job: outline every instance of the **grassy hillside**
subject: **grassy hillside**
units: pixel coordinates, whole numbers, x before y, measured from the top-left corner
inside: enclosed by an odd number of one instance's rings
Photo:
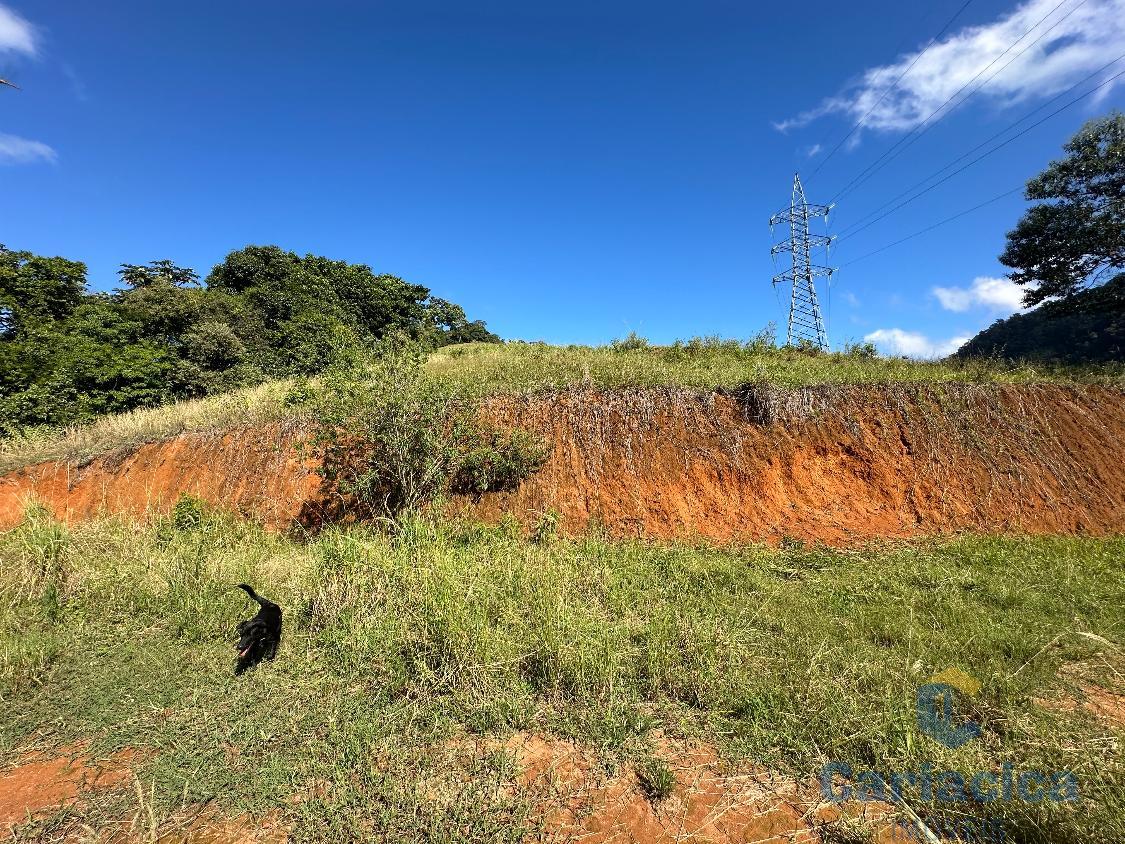
[[[879,357],[864,353],[817,355],[758,343],[744,344],[703,339],[665,347],[652,347],[635,340],[604,347],[566,346],[513,342],[502,345],[475,343],[446,347],[432,354],[426,369],[432,376],[479,395],[539,393],[582,385],[607,388],[674,385],[703,389],[730,388],[749,383],[766,383],[785,388],[829,384],[910,383],[1092,383],[1125,385],[1125,366],[1064,367],[1048,365],[1019,365],[987,360],[925,362]],[[292,382],[280,381],[212,397],[105,417],[90,424],[66,429],[44,429],[0,441],[0,472],[41,460],[57,459],[79,460],[118,448],[166,438],[184,432],[208,432],[282,419],[292,415],[284,400]]]
[[[447,752],[466,736],[507,736],[518,730],[574,738],[612,772],[629,763],[660,765],[656,736],[691,737],[714,744],[728,760],[748,760],[804,780],[830,759],[886,770],[936,768],[1077,771],[1082,799],[1072,804],[1005,802],[941,806],[908,789],[907,800],[935,825],[943,814],[999,817],[1012,841],[1115,842],[1125,839],[1125,769],[1113,728],[1082,709],[1035,705],[1070,688],[1059,667],[1079,665],[1089,683],[1120,684],[1125,633],[1125,540],[984,538],[836,551],[808,547],[722,549],[586,539],[528,542],[506,527],[411,522],[394,538],[356,529],[296,543],[232,520],[185,509],[178,520],[147,525],[108,520],[65,529],[38,511],[0,542],[0,768],[32,744],[47,748],[86,738],[97,752],[135,746],[154,825],[206,800],[226,813],[275,811],[293,829],[293,841],[518,841],[539,824],[503,753],[459,762]],[[982,739],[951,751],[917,732],[914,689],[950,666],[966,671],[984,683],[969,712],[984,729]],[[286,608],[286,633],[278,659],[237,680],[231,676],[231,629],[249,610],[236,582],[249,581]],[[19,840],[49,838],[78,821],[97,829],[138,809],[129,787],[48,819],[23,825]]]

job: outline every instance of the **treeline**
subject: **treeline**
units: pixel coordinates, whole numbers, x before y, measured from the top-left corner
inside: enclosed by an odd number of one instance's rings
[[[1028,182],[1024,197],[1033,202],[1009,234],[1000,262],[1014,271],[1008,275],[1016,284],[1025,285],[1024,305],[1040,307],[995,323],[957,350],[960,358],[981,356],[1023,360],[1078,364],[1125,361],[1125,171],[1125,115],[1117,111],[1089,121],[1062,147],[1066,154]]]
[[[376,275],[369,267],[312,255],[300,256],[273,246],[250,246],[231,253],[201,282],[195,272],[166,260],[121,267],[121,287],[109,293],[89,292],[83,262],[0,247],[0,437],[33,426],[82,422],[99,415],[215,393],[286,376],[314,374],[333,362],[338,349],[370,344],[390,334],[402,334],[431,347],[471,341],[500,342],[481,321],[468,321],[461,306],[432,296],[427,288],[390,275]]]
[[[998,321],[961,347],[956,354],[959,358],[984,357],[1076,364],[1125,361],[1125,274],[1120,274],[1104,285],[1073,294],[1066,299],[1047,302],[1034,310]]]

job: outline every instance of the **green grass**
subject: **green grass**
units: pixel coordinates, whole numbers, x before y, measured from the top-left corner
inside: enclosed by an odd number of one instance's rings
[[[751,760],[798,777],[813,776],[828,759],[895,771],[923,764],[969,772],[1010,761],[1020,770],[1077,770],[1083,798],[1079,804],[992,804],[958,809],[1001,816],[1013,841],[1114,842],[1125,839],[1125,769],[1117,738],[1083,712],[1052,713],[1029,702],[1059,687],[1059,665],[1103,653],[1114,658],[1125,639],[1125,540],[975,537],[843,551],[815,548],[713,547],[608,541],[596,536],[536,544],[506,526],[410,522],[394,539],[358,528],[296,542],[217,515],[188,526],[105,521],[64,528],[35,512],[22,527],[0,535],[0,762],[10,761],[22,747],[88,738],[99,752],[127,745],[150,749],[140,776],[153,786],[158,816],[183,802],[212,801],[226,812],[280,810],[298,841],[401,840],[518,840],[532,825],[524,798],[501,787],[512,775],[501,755],[459,769],[441,749],[461,733],[505,735],[521,728],[575,739],[613,760],[633,759],[657,801],[669,787],[649,738],[653,730],[710,741],[731,759]],[[947,750],[917,732],[913,709],[916,686],[953,665],[985,684],[970,706],[985,735],[958,750]],[[278,659],[236,681],[231,675],[231,629],[250,609],[232,585],[246,579],[286,608],[286,636]],[[943,809],[909,794],[913,807],[936,819]],[[121,804],[84,810],[89,813],[123,811]]]
[[[429,370],[436,376],[467,385],[483,394],[544,392],[582,385],[606,388],[641,386],[684,386],[704,389],[731,388],[750,383],[766,383],[781,387],[800,387],[832,384],[937,383],[1099,383],[1125,386],[1125,367],[1119,365],[1091,367],[1031,366],[991,360],[955,361],[924,361],[846,353],[818,354],[754,343],[699,338],[665,347],[633,346],[626,342],[603,347],[553,346],[541,343],[469,344],[441,349],[430,357]]]
[[[601,347],[567,346],[514,342],[503,345],[473,343],[449,347],[432,354],[426,368],[430,376],[459,386],[479,396],[540,394],[577,387],[613,388],[678,386],[706,390],[735,387],[749,383],[765,383],[785,389],[830,384],[943,384],[954,383],[1001,384],[1045,383],[1098,384],[1125,388],[1125,366],[1073,367],[1018,365],[996,361],[926,362],[843,353],[820,355],[755,343],[698,339],[663,348],[625,343]],[[281,381],[222,395],[105,417],[87,425],[30,431],[23,436],[0,441],[0,473],[45,460],[83,461],[117,449],[124,449],[186,433],[218,433],[234,428],[259,425],[293,416],[284,399],[292,383]]]

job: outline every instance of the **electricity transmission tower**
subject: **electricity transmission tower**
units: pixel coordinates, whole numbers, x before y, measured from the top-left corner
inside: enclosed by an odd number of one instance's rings
[[[771,257],[783,252],[791,253],[791,268],[773,277],[772,281],[774,285],[787,281],[791,283],[791,294],[786,341],[787,345],[812,345],[825,352],[829,347],[815,286],[814,279],[821,276],[831,277],[835,269],[812,264],[812,249],[823,247],[827,250],[835,237],[809,234],[809,219],[821,217],[827,219],[831,206],[808,204],[799,176],[795,173],[790,206],[770,218],[771,233],[775,225],[786,224],[790,230],[788,239],[772,246]]]

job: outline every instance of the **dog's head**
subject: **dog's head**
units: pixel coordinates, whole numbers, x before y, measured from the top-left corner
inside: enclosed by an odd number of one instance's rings
[[[239,651],[239,658],[245,658],[255,646],[264,640],[268,634],[268,630],[265,624],[255,621],[251,621],[239,626],[240,637],[234,648]]]

